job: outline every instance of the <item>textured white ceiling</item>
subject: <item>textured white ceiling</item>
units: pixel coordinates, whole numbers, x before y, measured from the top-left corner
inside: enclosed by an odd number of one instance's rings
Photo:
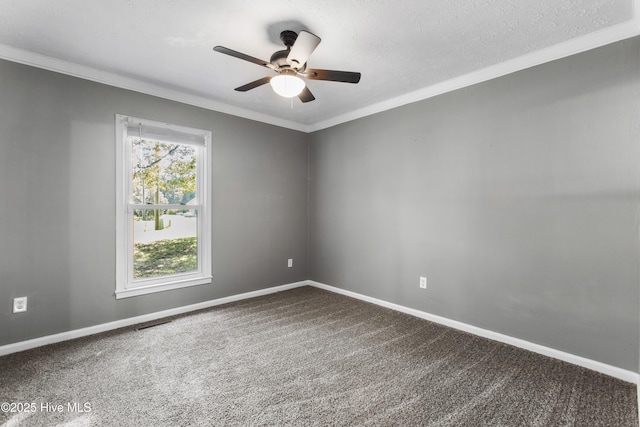
[[[601,34],[631,22],[635,29],[634,6],[637,0],[349,0],[286,0],[270,1],[244,0],[102,0],[0,0],[0,57],[79,75],[92,74],[86,70],[101,70],[103,82],[125,77],[129,87],[140,81],[140,90],[152,93],[162,87],[170,94],[186,94],[184,99],[211,100],[213,107],[247,116],[303,129],[335,121],[361,110],[496,64],[594,34]],[[320,81],[307,82],[317,100],[306,104],[279,97],[266,85],[245,93],[235,92],[233,88],[272,73],[265,68],[212,51],[213,46],[221,45],[267,61],[275,50],[283,49],[278,33],[286,29],[297,31],[305,29],[321,37],[322,42],[309,60],[309,67],[362,72],[362,79],[358,85]],[[50,58],[66,61],[53,68]],[[634,35],[627,31],[613,39]]]

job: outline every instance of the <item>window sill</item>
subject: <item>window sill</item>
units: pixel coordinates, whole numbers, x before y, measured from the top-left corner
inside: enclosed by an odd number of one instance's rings
[[[124,289],[116,290],[115,295],[116,299],[119,299],[160,292],[194,286],[200,285],[211,284],[212,282],[212,276],[206,276],[191,279],[160,283],[162,284],[145,285]]]

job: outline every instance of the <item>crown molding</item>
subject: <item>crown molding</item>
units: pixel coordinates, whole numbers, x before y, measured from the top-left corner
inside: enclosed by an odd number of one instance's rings
[[[636,36],[640,34],[640,21],[637,16],[640,11],[640,0],[634,0],[634,19],[626,22],[530,53],[453,78],[406,94],[383,101],[309,126],[309,133],[324,129],[408,104],[497,78],[509,74],[599,47]]]
[[[108,85],[183,103],[235,116],[303,132],[310,133],[402,106],[493,79],[525,69],[636,36],[640,34],[640,0],[633,0],[634,18],[623,23],[493,65],[396,97],[385,100],[357,110],[309,125],[296,122],[234,106],[193,94],[132,78],[9,46],[0,44],[0,58],[19,63]]]
[[[132,78],[59,59],[6,45],[0,43],[0,59],[2,59],[100,83],[145,94],[154,96],[248,119],[308,133],[308,126],[295,122],[233,106],[201,96],[143,81],[139,79]]]

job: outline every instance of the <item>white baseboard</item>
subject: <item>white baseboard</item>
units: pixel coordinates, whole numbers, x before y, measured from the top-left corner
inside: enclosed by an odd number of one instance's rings
[[[0,346],[0,356],[2,356],[46,345],[95,334],[142,323],[199,310],[236,301],[252,298],[283,291],[307,285],[309,285],[308,281],[302,281],[293,283],[240,294],[194,304],[161,311],[115,321],[56,334],[32,339],[2,346]]]
[[[589,359],[506,335],[453,320],[396,304],[350,291],[313,281],[308,281],[309,285],[358,299],[401,312],[479,336],[507,344],[583,367],[635,384],[639,384],[640,392],[640,375],[637,373]]]
[[[256,297],[292,289],[308,285],[368,302],[473,334],[577,365],[638,385],[639,411],[640,409],[640,375],[637,373],[523,340],[418,310],[310,280],[298,282],[231,296],[129,318],[33,339],[11,344],[0,346],[0,356],[18,352],[50,344],[95,334],[176,315],[182,314],[232,302]]]

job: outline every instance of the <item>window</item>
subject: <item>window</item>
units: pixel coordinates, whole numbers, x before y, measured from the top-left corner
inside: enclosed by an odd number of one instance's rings
[[[116,114],[116,155],[117,161],[116,188],[116,299],[189,286],[211,283],[210,224],[210,210],[208,196],[210,131],[177,126]]]

